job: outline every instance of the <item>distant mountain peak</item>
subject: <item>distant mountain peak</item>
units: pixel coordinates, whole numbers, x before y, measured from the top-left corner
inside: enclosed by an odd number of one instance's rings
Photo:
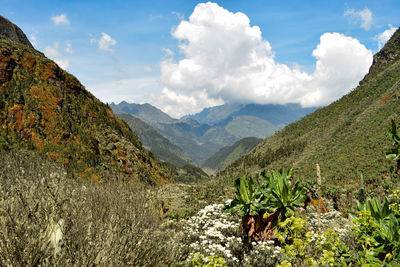
[[[5,18],[0,15],[0,36],[3,36],[15,42],[17,42],[27,46],[33,48],[33,46],[28,39],[22,30],[16,25],[12,23],[12,22]]]

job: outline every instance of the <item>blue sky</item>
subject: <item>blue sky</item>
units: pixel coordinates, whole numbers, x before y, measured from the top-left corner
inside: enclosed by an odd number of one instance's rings
[[[78,78],[92,93],[103,101],[150,102],[175,117],[200,111],[204,107],[231,102],[282,103],[295,102],[307,106],[327,104],[348,92],[368,70],[372,54],[378,50],[379,37],[383,38],[382,33],[400,26],[400,1],[221,1],[200,5],[201,1],[32,1],[0,0],[0,14],[20,26],[37,49],[44,52]],[[326,70],[343,69],[347,67],[352,70],[357,69],[352,75],[339,82],[343,74],[335,74]],[[335,51],[335,45],[342,44],[335,57],[347,57],[344,51],[352,51],[348,61],[336,62],[331,51]],[[226,37],[227,42],[217,42],[218,36]],[[247,58],[231,58],[241,54],[250,56]],[[233,22],[235,28],[224,31]],[[212,51],[210,58],[204,56],[207,51]],[[360,51],[358,59],[350,57]],[[311,86],[320,89],[308,91]],[[218,64],[212,61],[217,57]],[[218,15],[209,17],[213,12]],[[244,16],[237,16],[240,11]],[[188,19],[193,13],[193,20]],[[186,47],[178,46],[186,43]],[[242,19],[242,23],[235,22]]]

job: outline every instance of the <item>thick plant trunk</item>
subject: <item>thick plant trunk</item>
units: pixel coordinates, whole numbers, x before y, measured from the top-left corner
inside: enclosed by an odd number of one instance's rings
[[[278,216],[278,212],[276,211],[264,218],[263,215],[247,215],[242,217],[242,232],[245,236],[249,242],[256,241],[266,241],[274,238],[274,231],[272,228],[274,222]]]

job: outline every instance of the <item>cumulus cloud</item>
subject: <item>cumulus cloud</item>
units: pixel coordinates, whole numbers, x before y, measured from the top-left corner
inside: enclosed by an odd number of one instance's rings
[[[360,27],[367,31],[371,28],[373,17],[373,15],[370,9],[366,8],[362,9],[364,10],[355,11],[354,9],[349,9],[344,12],[345,17],[346,16],[348,16],[355,22],[361,22]]]
[[[299,103],[303,106],[315,106],[328,104],[350,91],[367,72],[372,62],[372,52],[363,45],[356,39],[337,33],[326,33],[321,36],[317,48],[313,51],[313,55],[316,59],[316,67],[312,74],[305,73],[298,67],[290,67],[275,61],[273,52],[269,42],[263,39],[259,26],[251,26],[249,18],[241,12],[232,13],[216,4],[208,2],[197,5],[194,11],[187,21],[182,21],[171,34],[180,42],[179,49],[183,56],[180,60],[176,61],[171,53],[160,63],[161,73],[161,81],[165,87],[161,95],[153,98],[152,102],[171,115],[178,117],[185,114],[197,112],[206,107],[230,102],[266,104],[271,103],[279,104],[292,103]]]
[[[111,37],[111,36],[106,33],[102,32],[101,35],[102,35],[100,39],[98,40],[94,39],[96,38],[91,38],[90,41],[90,43],[97,43],[99,49],[103,51],[109,52],[110,54],[114,54],[115,51],[111,48],[117,44],[117,41]]]
[[[68,69],[69,65],[69,61],[67,59],[63,58],[62,57],[62,56],[58,49],[59,49],[59,44],[60,43],[56,42],[52,45],[54,46],[46,46],[44,52],[47,57],[55,61],[60,67],[64,69]]]
[[[73,51],[70,41],[68,40],[66,43],[66,47],[64,51],[70,54],[73,54],[74,53],[74,49]]]
[[[64,13],[59,15],[53,16],[50,18],[53,22],[54,24],[59,25],[66,25],[70,24],[70,22],[66,14]]]
[[[389,29],[386,30],[380,34],[376,37],[378,41],[378,48],[381,49],[384,45],[392,36],[397,29],[390,24],[388,25]]]

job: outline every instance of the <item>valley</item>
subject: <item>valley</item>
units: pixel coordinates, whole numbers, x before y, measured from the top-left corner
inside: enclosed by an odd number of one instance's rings
[[[27,35],[14,23],[0,14],[0,266],[359,266],[400,266],[400,28],[393,28],[383,43],[379,36],[379,49],[373,56],[368,71],[351,90],[340,89],[354,73],[358,74],[357,63],[340,45],[351,43],[355,57],[364,57],[367,64],[370,51],[355,39],[335,33],[322,35],[313,55],[317,60],[314,73],[307,73],[294,63],[292,67],[279,62],[283,54],[273,54],[270,43],[262,38],[259,26],[251,26],[248,17],[242,12],[233,13],[214,3],[198,3],[188,20],[181,13],[172,12],[180,24],[169,31],[179,43],[180,55],[167,48],[158,49],[166,53],[159,65],[158,83],[165,86],[155,100],[155,89],[146,101],[114,101],[114,94],[129,80],[131,87],[149,82],[150,78],[120,80],[108,88],[109,102],[101,100],[94,92],[101,92],[85,86],[63,66],[62,55],[75,55],[70,41],[46,46],[41,53],[35,34]],[[102,31],[100,39],[90,33],[86,44],[99,49],[98,57],[109,58],[120,77],[133,72],[156,76],[151,66],[139,63],[126,69],[117,48],[120,43]],[[49,18],[59,32],[47,30],[56,37],[62,31],[74,33],[77,18],[61,14]],[[201,39],[211,25],[221,34],[210,34],[211,48]],[[146,39],[142,32],[152,30],[139,28],[125,32]],[[146,24],[168,20],[163,16],[153,15]],[[339,68],[343,62],[349,65],[348,74]],[[356,16],[358,12],[348,10],[343,16]],[[102,76],[113,76],[106,65]],[[250,38],[240,43],[242,31]],[[187,103],[193,106],[193,114],[187,111]],[[252,46],[250,57],[243,51]],[[334,38],[326,48],[327,37]],[[93,62],[84,68],[97,68]],[[125,18],[120,8],[116,14]],[[228,24],[214,26],[215,21]],[[90,61],[80,56],[79,62]],[[233,38],[228,33],[231,29],[235,33]],[[206,62],[211,69],[203,69]]]

